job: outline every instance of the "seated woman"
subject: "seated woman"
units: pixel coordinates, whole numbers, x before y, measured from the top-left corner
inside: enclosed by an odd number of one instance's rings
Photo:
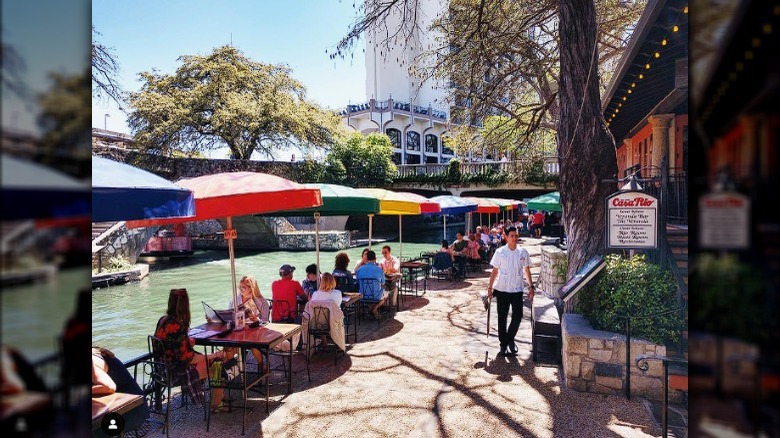
[[[208,369],[210,365],[203,354],[194,351],[195,339],[188,336],[191,318],[189,300],[186,289],[171,289],[166,314],[159,319],[154,335],[163,343],[163,360],[173,368],[178,380],[194,401],[202,402],[202,383],[208,376]],[[216,412],[222,410],[222,389],[214,389],[211,398],[211,409]],[[224,358],[222,352],[218,352],[208,358],[213,360]]]
[[[269,322],[269,314],[270,314],[268,302],[261,294],[256,278],[252,276],[243,276],[239,282],[240,298],[241,302],[238,308],[243,308],[245,312],[245,321],[248,323],[253,323],[261,321]],[[259,368],[263,362],[263,357],[260,351],[256,349],[252,349],[252,353],[257,361]],[[229,358],[234,356],[237,352],[235,349],[226,349],[224,355]],[[234,309],[234,301],[231,299],[228,305],[228,309]]]
[[[320,281],[320,287],[313,295],[307,308],[311,311],[311,307],[319,305],[323,306],[327,306],[333,309],[331,312],[333,318],[333,312],[340,308],[342,301],[342,294],[340,290],[336,289],[336,281],[333,275],[329,273],[324,273]],[[344,349],[343,335],[343,323],[334,325],[342,328],[341,333],[330,331],[335,343]],[[327,345],[327,337],[323,335],[320,342]],[[341,313],[341,318],[343,321],[343,313]],[[340,336],[340,342],[336,337]],[[334,324],[338,321],[332,321]]]
[[[144,396],[141,388],[122,362],[109,350],[102,348],[92,348],[92,396],[99,396],[108,395],[117,392]],[[123,415],[126,430],[133,430],[143,425],[149,415],[149,408],[144,398],[143,403]],[[104,434],[100,428],[93,431],[93,437],[99,436],[103,437],[108,435]]]
[[[452,262],[453,260],[453,263],[455,259],[453,251],[450,247],[448,241],[445,239],[441,241],[441,247],[439,248],[439,252],[442,252],[450,254]]]
[[[361,260],[358,261],[355,266],[353,270],[353,271],[356,275],[360,267],[365,265],[368,263],[367,254],[369,250],[370,249],[366,248],[362,251],[361,256]]]
[[[341,252],[336,256],[334,269],[332,274],[340,288],[341,292],[356,292],[358,288],[357,282],[355,281],[352,273],[348,269],[348,265],[350,261],[349,257],[345,252]]]

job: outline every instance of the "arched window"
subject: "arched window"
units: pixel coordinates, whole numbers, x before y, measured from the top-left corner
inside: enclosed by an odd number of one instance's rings
[[[438,137],[432,134],[427,134],[425,137],[425,153],[438,153]]]
[[[397,148],[401,148],[401,131],[397,129],[391,128],[390,128],[386,130],[386,134],[390,139],[393,146]]]
[[[419,151],[420,149],[420,134],[415,131],[407,131],[407,141],[406,150]]]
[[[393,163],[397,165],[401,164],[401,153],[399,152],[394,152],[393,155],[392,159]]]

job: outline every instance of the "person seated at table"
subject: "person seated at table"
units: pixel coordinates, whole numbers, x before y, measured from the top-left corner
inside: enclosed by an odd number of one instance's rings
[[[350,261],[349,256],[344,251],[336,255],[334,269],[332,275],[336,280],[342,292],[355,292],[357,289],[357,284],[352,273],[348,269],[348,265]]]
[[[449,246],[449,242],[445,239],[444,238],[441,242],[441,247],[439,248],[439,252],[441,252],[448,253],[450,256],[452,261],[454,262],[455,258],[452,250]]]
[[[172,368],[175,374],[174,381],[180,382],[183,388],[192,399],[198,402],[202,402],[203,396],[203,382],[208,376],[208,370],[211,365],[203,354],[197,353],[194,349],[195,339],[188,336],[191,319],[189,299],[187,289],[171,289],[169,296],[166,314],[159,319],[154,334],[161,341],[164,350],[162,359]],[[211,409],[216,412],[222,410],[222,389],[213,389],[211,397]],[[210,362],[223,358],[223,353],[219,351],[209,356]]]
[[[92,396],[103,396],[112,394],[117,392],[122,393],[143,396],[143,391],[122,361],[117,358],[110,350],[103,348],[96,348],[92,347]],[[143,425],[149,415],[149,407],[144,397],[142,404],[123,414],[122,413],[125,425],[124,430],[133,430]],[[100,428],[93,432],[93,437],[98,436],[104,437],[109,435],[104,434]]]
[[[467,246],[467,252],[469,261],[473,262],[478,260],[481,261],[481,256],[479,252],[481,240],[477,240],[477,236],[473,233],[469,233],[469,238]]]
[[[252,276],[243,276],[239,282],[240,300],[239,309],[245,310],[245,322],[252,323],[260,321],[269,321],[270,312],[268,302],[261,293],[256,278]],[[263,357],[261,353],[258,349],[252,349],[252,353],[256,360],[259,369],[263,362]],[[224,352],[225,357],[229,358],[234,356],[238,351],[232,348],[226,348]],[[231,299],[228,305],[228,309],[234,309],[233,299]]]
[[[372,251],[367,251],[367,263],[357,272],[357,276],[360,286],[360,291],[363,295],[364,299],[377,301],[371,308],[371,315],[378,319],[381,317],[378,310],[384,303],[388,295],[383,286],[385,281],[385,276],[383,270],[376,262],[376,254]],[[367,286],[367,283],[372,283],[371,287]]]
[[[301,286],[309,299],[317,289],[317,279],[318,275],[317,270],[317,264],[311,264],[306,267],[306,278],[301,281]]]
[[[284,264],[279,269],[280,279],[273,282],[271,287],[274,304],[272,308],[272,320],[276,322],[287,320],[297,320],[298,316],[297,311],[297,305],[298,299],[304,302],[308,301],[308,296],[304,291],[300,283],[293,280],[293,273],[296,268],[288,264]],[[277,302],[286,304],[277,305]]]
[[[334,276],[330,273],[322,273],[322,277],[320,281],[320,286],[318,290],[313,293],[311,300],[313,302],[331,301],[340,306],[342,302],[342,294],[340,290],[336,289],[336,281]]]
[[[48,432],[55,414],[51,398],[43,381],[37,374],[33,366],[19,351],[3,344],[0,348],[0,399],[2,399],[2,422],[0,422],[0,430],[18,435],[17,424],[18,418],[24,418],[28,427],[27,433],[31,436],[43,435],[44,431],[47,436],[54,434]]]
[[[369,252],[369,248],[365,248],[362,252],[361,256],[361,260],[358,261],[355,266],[353,270],[353,271],[356,275],[359,268],[367,263],[367,253]]]
[[[468,242],[463,239],[463,232],[456,232],[456,241],[450,246],[457,262],[457,269],[456,276],[463,278],[465,278],[465,266],[467,258],[467,254]]]
[[[390,246],[386,245],[382,247],[382,251],[383,259],[379,264],[382,268],[385,274],[395,274],[400,272],[400,261],[391,254],[391,250]]]

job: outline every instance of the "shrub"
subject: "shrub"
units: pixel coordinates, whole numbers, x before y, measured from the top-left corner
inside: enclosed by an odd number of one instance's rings
[[[632,318],[632,336],[645,339],[657,344],[677,341],[684,322],[679,311],[670,311],[677,307],[675,292],[676,285],[670,272],[662,270],[659,266],[647,263],[643,255],[630,258],[624,258],[616,254],[606,256],[606,266],[596,285],[589,286],[581,290],[576,310],[589,320],[595,329],[621,333],[625,333],[625,319],[619,316],[655,316],[644,318]]]
[[[462,176],[461,161],[457,159],[453,159],[449,161],[447,171],[448,181],[454,183],[458,183],[462,181]]]

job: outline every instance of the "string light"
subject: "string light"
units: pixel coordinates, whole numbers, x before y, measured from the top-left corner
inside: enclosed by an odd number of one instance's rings
[[[624,101],[628,98],[625,96],[621,99]]]
[[[636,84],[634,81],[631,85],[632,89],[633,88],[637,85]]]
[[[683,10],[684,15],[685,14],[688,14],[688,6],[685,6]]]
[[[674,25],[672,28],[673,33],[674,32],[678,32],[679,31],[679,27],[678,25]]]
[[[754,56],[753,51],[751,50],[749,50],[745,52],[745,59],[748,60],[752,60]]]
[[[644,76],[641,72],[638,77],[640,80],[644,78]]]
[[[628,91],[628,94],[631,94],[632,92],[632,91],[630,88]]]
[[[743,71],[744,67],[744,64],[741,62],[737,62],[735,66],[735,69],[738,71]]]
[[[645,69],[649,70],[651,65],[648,63],[645,64]]]
[[[772,25],[770,24],[764,24],[763,27],[763,33],[768,35],[772,33]]]
[[[759,48],[761,45],[761,39],[758,37],[752,39],[752,47],[755,48]]]
[[[665,37],[663,40],[662,38],[661,44],[662,46],[666,46],[667,44],[667,40]]]
[[[660,57],[660,53],[659,52],[655,52],[654,55],[655,58],[659,58]]]

